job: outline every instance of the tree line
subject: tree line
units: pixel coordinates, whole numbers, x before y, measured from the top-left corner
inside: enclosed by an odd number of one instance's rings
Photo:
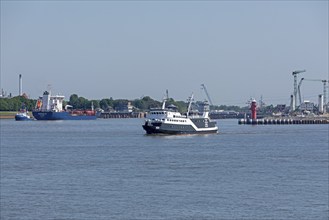
[[[115,110],[120,107],[127,105],[129,101],[133,107],[135,111],[146,111],[152,108],[157,108],[162,106],[162,102],[155,100],[148,96],[143,97],[139,99],[132,100],[124,99],[118,99],[114,100],[113,98],[106,98],[99,100],[89,100],[83,97],[80,97],[76,94],[72,94],[68,101],[64,101],[63,106],[67,105],[71,105],[75,109],[80,109],[82,110],[91,109],[92,105],[95,109],[100,108],[104,110]],[[18,111],[22,108],[23,104],[27,110],[31,111],[35,108],[37,101],[36,99],[30,99],[24,96],[18,96],[10,98],[0,98],[0,111]],[[177,101],[170,99],[166,102],[169,104],[173,104],[178,107],[178,111],[184,111],[186,108],[186,103],[181,101]]]
[[[17,97],[7,98],[1,98],[0,101],[0,111],[18,111],[22,108],[23,104],[26,108],[26,109],[31,110],[35,107],[36,103],[37,100],[29,99],[24,96],[15,96]]]
[[[78,97],[79,96],[75,94],[71,95],[69,101],[66,103],[70,105],[75,109],[90,109],[92,105],[96,110],[96,108],[100,108],[107,111],[114,110],[115,110],[123,106],[127,106],[129,101],[133,107],[134,106],[135,107],[135,111],[144,111],[150,108],[158,107],[161,106],[161,103],[147,96],[140,99],[131,100],[125,99],[118,99],[114,100],[111,96],[111,98],[106,98],[99,100],[89,100],[83,97]]]
[[[134,105],[134,111],[146,111],[152,108],[158,108],[162,106],[162,102],[155,100],[148,96],[143,97],[139,99],[130,100],[126,99],[120,99],[106,98],[99,100],[89,100],[83,97],[80,97],[76,94],[72,94],[68,101],[64,101],[63,106],[67,105],[71,105],[75,109],[79,109],[83,110],[90,109],[93,104],[94,109],[100,108],[106,111],[115,110],[123,106],[126,106],[129,101],[133,107]],[[18,96],[10,98],[0,98],[0,111],[18,111],[21,109],[22,105],[26,106],[27,110],[31,111],[35,108],[37,100],[35,99],[30,99],[25,96]],[[223,105],[218,106],[211,106],[211,110],[231,110],[239,112],[245,112],[249,111],[249,107],[229,106]],[[179,112],[187,112],[187,103],[183,101],[176,101],[170,97],[166,102],[167,106],[172,104],[176,106]],[[273,108],[273,105],[266,108]]]

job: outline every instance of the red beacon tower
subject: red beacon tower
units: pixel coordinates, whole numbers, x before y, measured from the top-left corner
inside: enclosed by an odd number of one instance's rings
[[[257,103],[255,99],[254,98],[251,102],[251,108],[250,106],[251,114],[251,118],[252,120],[256,120],[257,118],[257,113],[256,109],[257,107]]]

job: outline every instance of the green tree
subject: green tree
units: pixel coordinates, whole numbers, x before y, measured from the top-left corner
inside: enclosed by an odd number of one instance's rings
[[[93,104],[94,108],[94,109],[99,108],[100,108],[100,101],[98,100],[91,100],[90,102]],[[91,107],[91,104],[90,105]]]
[[[10,110],[9,107],[8,99],[6,98],[1,98],[0,101],[0,111],[9,111]]]
[[[76,94],[72,94],[70,97],[68,104],[73,106],[73,109],[81,109],[85,110],[87,109],[91,109],[91,103],[93,102],[95,108],[100,107],[99,106],[99,101],[94,100],[90,101],[87,99],[83,97],[80,97]],[[96,104],[96,107],[95,106]]]
[[[143,101],[145,105],[144,110],[149,110],[151,108],[157,108],[161,107],[161,102],[154,100],[148,96],[146,96],[142,98],[142,102]]]
[[[123,99],[116,99],[118,100],[114,100],[113,103],[113,108],[115,109],[120,108],[120,107],[128,104],[129,100]]]
[[[79,97],[78,100],[78,107],[76,108],[81,109],[87,109],[89,105],[89,101],[83,97]]]
[[[73,93],[70,97],[69,102],[68,101],[69,105],[73,106],[74,109],[78,108],[79,102],[79,101],[78,97],[79,99],[78,95],[74,94]]]
[[[108,98],[106,99],[102,99],[99,103],[99,107],[104,110],[108,110],[111,106],[113,109],[113,101],[112,96],[109,100]]]
[[[22,105],[23,105],[30,111],[34,108],[36,101],[36,100],[25,98],[27,97],[21,96],[15,96],[17,97],[8,98],[4,98],[0,99],[0,111],[17,111],[21,109]]]
[[[146,109],[146,106],[144,101],[140,99],[134,99],[136,100],[132,101],[132,105],[141,110]]]

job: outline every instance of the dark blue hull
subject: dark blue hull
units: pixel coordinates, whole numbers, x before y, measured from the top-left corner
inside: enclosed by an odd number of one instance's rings
[[[24,121],[33,120],[31,118],[25,115],[20,114],[16,114],[15,116],[15,120],[18,121]]]
[[[94,120],[97,118],[96,115],[75,115],[71,114],[68,112],[60,112],[42,111],[33,111],[32,113],[35,119],[38,120]]]

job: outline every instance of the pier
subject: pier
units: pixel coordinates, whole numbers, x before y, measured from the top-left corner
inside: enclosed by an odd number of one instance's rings
[[[240,119],[238,122],[238,124],[243,125],[243,124],[252,125],[280,125],[299,124],[329,124],[329,118],[325,117],[309,117],[305,118],[274,118],[254,119]]]
[[[100,118],[106,119],[113,118],[144,118],[145,114],[144,112],[103,112],[97,117]]]
[[[261,118],[257,118],[257,107],[256,100],[252,99],[251,102],[250,111],[251,109],[251,118],[247,118],[241,119],[238,120],[238,124],[242,125],[246,124],[247,125],[280,125],[299,124],[329,124],[329,114],[309,115],[298,115],[292,116],[294,115],[286,116],[276,116]]]

